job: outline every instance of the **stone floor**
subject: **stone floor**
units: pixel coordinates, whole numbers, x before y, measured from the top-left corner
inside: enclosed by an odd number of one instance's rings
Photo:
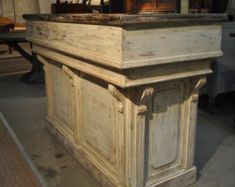
[[[85,169],[76,161],[69,154],[46,129],[47,121],[45,120],[46,112],[46,106],[45,89],[43,85],[26,85],[18,81],[21,75],[13,75],[9,76],[0,77],[0,110],[14,130],[20,140],[47,183],[52,187],[99,187],[99,185]],[[213,115],[209,114],[206,103],[206,97],[202,97],[199,112],[195,163],[198,169],[198,182],[190,187],[235,187],[235,126],[233,122],[233,118],[235,114],[235,94],[228,94],[218,98],[217,104]]]

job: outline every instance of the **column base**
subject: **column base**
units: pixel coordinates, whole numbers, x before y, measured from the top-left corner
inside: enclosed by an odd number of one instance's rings
[[[168,177],[163,180],[158,182],[158,183],[151,184],[147,184],[146,187],[186,187],[192,184],[196,181],[196,171],[197,173],[196,167],[193,167],[193,168],[186,170],[185,170],[181,172]]]
[[[64,135],[54,124],[53,126],[53,121],[52,121],[47,118],[49,122],[48,129],[52,134],[56,136],[58,140],[62,143],[69,152],[73,154],[74,158],[78,160],[86,169],[90,171],[94,178],[104,187],[108,186],[108,187],[112,186],[113,187],[121,187],[120,183],[116,181],[111,179],[103,174],[94,164],[88,161],[85,157],[82,152],[80,152],[72,142],[74,140],[69,140],[69,138]],[[196,171],[197,173],[196,167],[192,167],[191,169],[181,171],[176,174],[171,175],[160,181],[149,184],[146,184],[145,187],[186,187],[192,184],[196,181]]]

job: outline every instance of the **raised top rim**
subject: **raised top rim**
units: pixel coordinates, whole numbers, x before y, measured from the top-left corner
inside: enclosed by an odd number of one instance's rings
[[[24,19],[32,21],[42,21],[53,22],[72,23],[83,24],[104,25],[115,26],[119,27],[123,27],[139,25],[158,25],[171,24],[175,25],[180,24],[205,24],[219,22],[223,22],[227,20],[227,14],[169,14],[160,14],[156,13],[140,14],[105,14],[92,13],[88,14],[29,14],[23,15]]]

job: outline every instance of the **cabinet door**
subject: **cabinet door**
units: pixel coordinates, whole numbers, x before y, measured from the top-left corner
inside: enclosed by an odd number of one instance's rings
[[[48,72],[46,73],[47,79],[48,98],[49,110],[48,118],[51,123],[61,132],[68,138],[71,140],[75,139],[74,138],[75,124],[75,117],[76,113],[75,106],[75,90],[73,82],[73,77],[71,76],[76,74],[73,71],[66,67],[61,67],[60,65],[56,64],[52,64],[48,63]]]

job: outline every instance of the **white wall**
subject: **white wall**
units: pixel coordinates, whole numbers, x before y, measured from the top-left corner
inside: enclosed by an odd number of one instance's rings
[[[16,22],[24,22],[24,19],[22,17],[23,14],[35,14],[39,13],[40,9],[39,8],[38,0],[14,0],[15,2],[15,14]]]
[[[13,0],[1,0],[2,9],[1,13],[2,11],[2,16],[7,17],[8,17],[13,20],[14,20],[14,13]]]
[[[4,0],[0,0],[1,8],[1,16],[7,17],[17,22],[17,23],[21,23],[25,21],[24,20],[22,16],[24,14],[35,14],[39,13],[39,7],[38,0]]]
[[[47,13],[51,13],[51,3],[55,3],[57,1],[55,0],[13,0],[15,1],[12,0],[0,0],[0,16],[9,17],[9,18],[14,20],[19,23],[24,22],[24,19],[22,17],[23,14],[36,14],[40,13],[44,14]],[[14,3],[15,2],[15,10],[14,7]]]
[[[0,1],[0,16],[2,16],[2,4],[1,0]]]
[[[40,13],[42,14],[46,14],[51,13],[51,3],[55,3],[57,1],[55,0],[50,0],[52,1],[46,0],[38,0],[39,2]]]

